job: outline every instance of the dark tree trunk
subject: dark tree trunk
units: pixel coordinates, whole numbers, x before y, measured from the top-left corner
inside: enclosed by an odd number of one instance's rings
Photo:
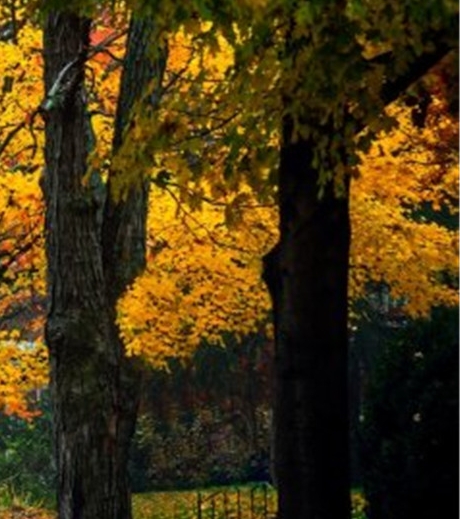
[[[296,143],[292,142],[292,124],[287,116],[284,121],[279,178],[280,214],[280,239],[276,247],[265,257],[264,276],[273,299],[276,342],[275,349],[276,393],[274,410],[275,470],[279,496],[278,519],[348,519],[350,512],[348,444],[347,355],[347,289],[349,244],[350,240],[348,205],[348,192],[340,198],[335,196],[333,185],[327,186],[322,197],[317,196],[319,172],[312,166],[314,143],[300,138]]]
[[[275,342],[274,467],[279,499],[278,519],[348,519],[350,515],[349,422],[347,372],[348,368],[347,291],[350,236],[349,207],[349,186],[346,185],[341,197],[335,196],[333,182],[326,186],[323,196],[319,196],[319,181],[322,175],[313,159],[315,148],[320,150],[333,134],[340,134],[341,129],[322,123],[322,114],[313,108],[300,114],[302,103],[289,97],[302,92],[302,79],[294,69],[294,77],[299,77],[298,85],[284,100],[286,112],[297,115],[301,124],[310,125],[310,139],[297,135],[293,141],[293,123],[289,116],[284,116],[279,172],[280,237],[277,245],[264,259],[264,277],[273,301],[275,331]],[[436,45],[409,65],[402,75],[384,82],[380,94],[383,103],[387,104],[397,99],[404,90],[421,77],[453,47],[447,38],[431,36]],[[308,41],[292,38],[288,31],[285,50],[295,64],[295,55]],[[334,178],[334,161],[338,160],[336,149],[333,157],[324,157]],[[337,4],[338,13],[345,7],[342,2]],[[357,123],[355,131],[360,132],[364,127]]]
[[[107,282],[107,290],[112,307],[125,289],[145,268],[146,238],[146,224],[149,190],[149,179],[140,179],[139,184],[132,185],[122,198],[115,196],[119,172],[111,172],[107,185],[108,195],[104,210],[102,234],[104,270]],[[165,49],[158,49],[158,55],[153,55],[152,43],[154,35],[154,27],[151,19],[139,19],[133,18],[130,24],[128,40],[116,117],[113,144],[113,155],[118,152],[122,144],[125,130],[130,127],[131,112],[136,102],[140,102],[142,110],[154,111],[159,101],[161,85],[165,64]]]
[[[315,150],[322,150],[334,135],[340,136],[341,128],[325,122],[328,114],[315,105],[314,93],[310,93],[312,107],[305,98],[302,74],[308,72],[304,65],[301,70],[295,68],[296,54],[311,43],[307,36],[291,36],[296,24],[292,16],[285,43],[285,52],[294,68],[285,72],[298,83],[284,94],[285,114],[293,114],[310,130],[308,139],[298,135],[293,141],[293,123],[288,115],[283,120],[279,178],[280,236],[277,246],[264,258],[264,277],[273,300],[275,333],[275,385],[274,421],[275,469],[279,500],[278,519],[348,519],[350,515],[349,421],[347,372],[348,368],[347,291],[350,236],[349,207],[349,180],[341,197],[335,196],[333,182],[326,186],[323,196],[319,197],[319,180],[325,180],[313,157]],[[381,87],[380,98],[384,105],[391,103],[449,52],[457,38],[456,25],[447,20],[444,34],[427,32],[425,40],[435,42],[430,50],[417,57],[400,76],[393,77],[392,54],[387,53],[383,63],[389,67],[389,75]],[[331,35],[347,4],[339,2],[330,6]],[[333,178],[338,149],[334,154],[322,157],[327,164],[321,165]],[[351,118],[357,134],[365,126]],[[342,165],[346,164],[346,149],[342,149]]]
[[[72,85],[62,100],[46,113],[46,172],[44,183],[46,202],[46,230],[49,292],[51,301],[45,331],[51,364],[51,384],[53,399],[58,481],[58,506],[60,519],[127,518],[125,514],[118,513],[123,507],[120,503],[124,495],[123,489],[118,488],[117,461],[115,456],[117,413],[117,357],[110,341],[112,325],[108,313],[99,236],[91,194],[82,184],[89,147],[84,92],[84,56],[89,40],[90,21],[71,14],[58,13],[47,16],[44,39],[46,92],[50,92],[62,69],[74,60]]]
[[[103,262],[110,321],[115,324],[117,311],[116,307],[118,299],[126,289],[145,268],[146,254],[146,229],[149,195],[149,180],[144,178],[139,185],[132,186],[124,199],[116,200],[114,196],[114,184],[117,180],[112,173],[109,177],[102,229]],[[151,18],[139,19],[132,18],[130,25],[115,124],[113,147],[113,155],[117,153],[122,143],[125,130],[128,126],[135,102],[141,101],[145,110],[155,109],[159,100],[161,83],[165,65],[165,55],[163,49],[158,49],[158,56],[153,56],[153,24]],[[117,459],[123,470],[119,472],[129,507],[126,511],[124,517],[130,517],[131,498],[128,477],[128,465],[130,443],[135,430],[141,387],[143,376],[141,363],[135,359],[124,356],[124,347],[116,325],[112,329],[112,346],[116,348],[118,360],[118,414]],[[146,96],[147,87],[151,94]]]
[[[102,230],[115,238],[116,247],[123,240],[123,249],[114,254],[103,250],[108,240],[101,240],[100,199],[81,182],[87,168],[87,157],[90,146],[84,87],[84,66],[89,37],[90,21],[66,11],[48,14],[44,31],[45,85],[49,99],[57,78],[66,65],[72,63],[63,86],[64,96],[44,105],[46,133],[44,190],[46,202],[46,243],[48,267],[48,284],[51,302],[45,332],[50,355],[58,480],[58,510],[60,519],[130,519],[131,503],[127,467],[129,444],[134,430],[137,410],[140,378],[137,366],[125,358],[115,322],[117,297],[144,267],[147,188],[132,190],[127,201],[114,205],[109,197]],[[115,133],[115,150],[119,145],[124,125],[135,100],[156,70],[149,63],[147,37],[151,35],[145,23],[132,23]],[[134,97],[127,87],[135,83]]]

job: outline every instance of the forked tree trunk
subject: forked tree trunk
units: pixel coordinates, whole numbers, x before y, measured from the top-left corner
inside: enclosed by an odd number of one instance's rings
[[[87,170],[87,157],[90,144],[84,90],[84,71],[85,55],[89,42],[90,21],[66,11],[48,13],[44,32],[45,86],[49,94],[64,67],[74,61],[68,76],[71,88],[65,87],[65,98],[54,102],[44,113],[46,134],[44,191],[46,203],[46,243],[50,304],[45,333],[50,355],[58,482],[58,510],[60,519],[130,519],[131,505],[127,466],[129,445],[134,430],[139,393],[139,369],[125,358],[115,322],[115,307],[118,296],[144,267],[145,225],[148,189],[132,190],[127,201],[109,205],[102,230],[113,237],[123,237],[123,229],[130,228],[130,242],[124,241],[123,250],[118,248],[118,238],[112,244],[117,252],[113,254],[102,249],[108,240],[101,240],[100,201],[81,181]],[[127,58],[115,134],[119,146],[123,128],[135,99],[151,78],[155,68],[148,63],[147,26],[140,23],[131,26],[128,50],[136,59]],[[134,98],[128,84],[136,84]]]
[[[276,247],[265,257],[264,276],[273,299],[276,343],[275,347],[276,397],[274,409],[275,469],[279,498],[278,519],[348,519],[350,512],[348,450],[347,350],[347,286],[350,233],[349,228],[348,195],[337,199],[332,185],[327,187],[322,198],[318,197],[318,172],[312,165],[314,143],[301,139],[292,143],[292,124],[287,116],[284,123],[279,176],[280,218],[280,239]]]
[[[58,480],[58,506],[60,519],[126,518],[126,514],[117,514],[122,507],[118,501],[124,497],[124,490],[117,487],[118,481],[115,456],[117,429],[117,357],[110,340],[112,331],[107,307],[100,241],[91,194],[82,184],[89,146],[86,124],[86,106],[84,96],[84,55],[89,43],[90,21],[71,14],[58,13],[48,15],[44,32],[45,76],[46,92],[50,91],[60,72],[67,64],[78,58],[78,63],[73,67],[76,78],[66,98],[46,114],[46,172],[44,182],[46,205],[46,243],[48,267],[48,283],[51,301],[45,331],[51,364],[51,386],[53,401]]]

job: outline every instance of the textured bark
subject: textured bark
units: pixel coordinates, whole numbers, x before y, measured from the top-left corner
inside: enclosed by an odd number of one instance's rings
[[[82,185],[89,147],[84,89],[84,72],[85,54],[89,39],[90,21],[66,11],[48,13],[44,32],[45,84],[48,93],[65,65],[75,60],[71,77],[73,82],[63,101],[44,113],[46,137],[46,169],[43,186],[46,202],[46,242],[50,303],[45,332],[50,355],[58,480],[58,507],[60,519],[128,519],[132,516],[127,466],[129,445],[135,426],[140,378],[138,368],[125,358],[115,322],[115,307],[118,296],[144,267],[146,206],[147,189],[133,190],[128,200],[105,212],[103,231],[128,243],[118,256],[103,252],[108,240],[101,240],[98,207],[91,192]],[[124,124],[135,99],[152,75],[154,69],[145,65],[150,59],[147,55],[147,23],[132,24],[116,126],[116,139],[121,139]],[[138,85],[133,94],[129,89],[130,84]],[[135,55],[136,59],[130,60],[129,55]]]
[[[117,199],[114,195],[114,185],[118,180],[113,172],[109,177],[107,202],[105,208],[102,238],[103,242],[104,266],[109,296],[113,304],[124,290],[145,267],[146,231],[146,219],[148,203],[149,180],[145,179],[140,186],[133,185],[123,199]],[[127,53],[125,57],[119,100],[117,108],[113,146],[113,153],[116,154],[122,143],[124,130],[130,128],[130,116],[135,102],[141,100],[144,110],[155,109],[159,99],[161,81],[165,64],[164,51],[160,50],[157,58],[152,58],[151,45],[153,34],[153,25],[151,19],[132,19],[130,26]],[[149,88],[153,93],[146,95],[148,86],[154,78],[158,84],[156,88]]]
[[[280,239],[278,244],[265,258],[264,277],[273,299],[276,341],[275,361],[276,381],[274,418],[275,454],[275,468],[279,497],[278,519],[346,519],[350,512],[348,452],[347,345],[347,281],[350,234],[349,230],[348,195],[337,199],[331,184],[322,198],[318,198],[318,172],[312,167],[312,150],[315,143],[302,140],[292,143],[290,122],[287,117],[284,122],[284,131],[279,172],[280,216]]]
[[[88,144],[85,129],[85,102],[83,93],[84,65],[84,53],[89,41],[89,21],[70,14],[49,14],[45,28],[45,90],[50,90],[59,73],[66,64],[79,57],[77,78],[64,101],[46,114],[46,172],[44,183],[46,202],[46,230],[49,292],[51,301],[45,331],[50,354],[57,465],[59,475],[58,488],[59,519],[122,518],[116,512],[119,490],[116,484],[114,461],[116,401],[116,358],[110,342],[110,322],[107,310],[101,251],[91,194],[82,186],[82,178],[86,171]]]
[[[149,189],[149,179],[143,180],[139,186],[133,186],[123,200],[116,200],[113,194],[113,186],[116,179],[113,174],[109,177],[102,229],[103,263],[109,314],[112,323],[116,321],[116,306],[118,299],[124,291],[145,268],[146,254],[146,229]],[[153,24],[151,19],[132,19],[130,26],[116,117],[113,147],[113,155],[117,152],[122,143],[124,132],[129,125],[129,120],[135,102],[142,100],[142,104],[146,109],[155,108],[158,101],[165,62],[163,50],[159,50],[158,56],[152,56]],[[118,359],[118,381],[119,385],[118,414],[117,457],[123,470],[119,472],[120,484],[125,490],[127,506],[124,517],[130,517],[131,496],[129,487],[127,466],[131,439],[134,433],[139,403],[141,383],[143,376],[140,362],[124,356],[124,349],[116,324],[113,329],[112,344],[116,347]],[[145,96],[147,88],[154,93]]]

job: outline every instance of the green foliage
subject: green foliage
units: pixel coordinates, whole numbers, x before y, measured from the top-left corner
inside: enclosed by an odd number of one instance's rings
[[[383,355],[369,388],[362,430],[362,458],[364,473],[364,488],[369,504],[369,519],[405,519],[411,517],[426,519],[437,517],[457,517],[458,510],[458,310],[438,308],[433,311],[431,320],[417,322],[402,331],[398,339],[391,343]]]
[[[226,348],[202,344],[188,363],[170,362],[170,373],[153,372],[145,383],[143,395],[142,415],[139,421],[132,454],[131,471],[135,491],[142,491],[161,488],[187,488],[208,484],[222,484],[246,481],[269,481],[269,442],[270,414],[268,410],[272,384],[272,348],[263,335],[247,336],[241,345],[230,337],[226,337]]]
[[[359,151],[366,151],[378,131],[390,129],[394,121],[384,113],[384,106],[398,97],[404,89],[426,71],[423,66],[426,57],[437,47],[440,53],[457,47],[458,4],[450,0],[439,2],[366,2],[357,0],[344,3],[323,2],[288,2],[281,0],[234,1],[196,0],[185,3],[163,2],[156,0],[132,0],[127,4],[141,14],[155,13],[157,41],[181,30],[194,41],[191,61],[202,63],[194,73],[187,69],[172,70],[168,62],[165,85],[174,84],[174,89],[166,89],[158,112],[140,119],[142,141],[150,140],[155,152],[155,162],[163,168],[163,158],[181,165],[180,175],[173,175],[174,182],[197,191],[208,183],[235,192],[244,184],[250,185],[263,202],[274,195],[273,188],[279,155],[264,152],[281,139],[280,130],[282,119],[288,117],[292,124],[292,137],[312,141],[313,166],[320,170],[321,187],[335,175],[339,192],[345,171],[359,162]],[[201,65],[219,53],[224,69],[217,75]],[[199,169],[186,159],[192,156],[201,158]],[[152,159],[146,154],[136,154],[138,162],[148,162]]]
[[[265,448],[256,448],[240,435],[236,424],[216,409],[204,409],[199,412],[178,418],[169,424],[162,423],[145,414],[139,418],[131,458],[131,475],[134,491],[144,491],[154,489],[166,489],[193,488],[199,486],[226,484],[251,480],[263,473],[266,481],[269,477],[268,470],[269,459],[268,434],[268,414],[266,418]]]
[[[1,498],[4,503],[20,501],[29,505],[35,502],[52,503],[54,498],[54,485],[55,471],[52,461],[52,440],[51,421],[49,404],[45,398],[40,405],[42,414],[31,422],[12,416],[0,416],[0,490]]]
[[[42,499],[30,492],[25,492],[16,488],[11,484],[3,483],[0,486],[0,512],[9,510],[22,511],[27,510],[36,511],[47,507],[47,503]],[[38,519],[38,515],[33,517]],[[28,515],[24,515],[24,517],[29,517]]]

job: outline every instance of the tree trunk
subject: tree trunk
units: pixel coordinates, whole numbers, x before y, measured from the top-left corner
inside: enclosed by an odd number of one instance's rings
[[[114,193],[115,179],[112,172],[109,176],[102,228],[103,263],[110,320],[114,323],[111,341],[117,353],[118,363],[118,414],[117,459],[123,470],[118,473],[126,495],[129,507],[126,511],[124,517],[131,517],[131,498],[128,477],[128,463],[131,440],[135,430],[143,374],[141,362],[133,358],[127,358],[124,354],[124,347],[116,324],[117,302],[123,292],[145,268],[146,256],[147,217],[149,197],[149,179],[144,179],[139,186],[133,185],[124,199],[116,200]],[[128,39],[116,116],[113,144],[113,156],[117,153],[123,141],[124,131],[128,127],[134,104],[141,100],[146,109],[155,108],[159,101],[161,84],[165,65],[165,53],[163,49],[158,49],[158,56],[153,56],[153,24],[151,18],[139,19],[133,18],[130,23]],[[146,96],[147,87],[151,94]]]
[[[279,171],[280,219],[280,242],[264,259],[264,276],[273,300],[275,328],[275,403],[274,407],[275,469],[279,500],[278,519],[348,519],[350,512],[348,446],[347,351],[347,290],[349,243],[348,187],[345,197],[336,198],[332,183],[327,186],[322,197],[318,198],[318,184],[319,172],[312,166],[314,143],[302,139],[292,142],[292,122],[286,117],[283,124],[283,138]]]
[[[85,54],[89,41],[90,20],[68,13],[53,13],[47,17],[44,38],[46,92],[50,92],[62,69],[75,59],[72,84],[64,98],[45,114],[46,130],[46,172],[44,183],[46,202],[46,230],[49,292],[51,301],[45,331],[46,341],[49,348],[51,367],[50,380],[53,399],[58,480],[58,507],[60,519],[127,518],[122,502],[125,492],[118,487],[117,462],[115,455],[117,399],[117,359],[110,340],[112,324],[109,319],[102,263],[101,247],[91,194],[82,184],[89,147],[84,92],[84,70]]]
[[[45,85],[49,100],[57,79],[66,65],[73,63],[68,70],[60,98],[54,94],[52,103],[44,104],[46,143],[45,151],[46,169],[43,185],[46,203],[46,242],[50,303],[45,332],[51,363],[50,381],[53,399],[58,485],[58,510],[60,519],[129,519],[132,515],[127,465],[130,440],[134,431],[139,392],[139,369],[124,357],[122,345],[115,322],[117,300],[122,291],[145,266],[145,226],[148,193],[145,188],[131,191],[128,201],[113,205],[111,198],[108,203],[102,230],[123,240],[123,230],[130,229],[128,244],[118,256],[103,251],[103,245],[107,246],[107,240],[101,240],[101,201],[82,181],[87,169],[87,157],[90,146],[86,102],[84,92],[84,67],[89,38],[90,21],[67,11],[48,13],[44,33]],[[134,90],[136,97],[152,77],[152,68],[145,67],[143,60],[149,60],[145,23],[132,23],[127,55],[136,55],[135,61],[127,57],[115,134],[120,143],[124,124],[135,100],[128,89],[128,84],[137,84]]]

